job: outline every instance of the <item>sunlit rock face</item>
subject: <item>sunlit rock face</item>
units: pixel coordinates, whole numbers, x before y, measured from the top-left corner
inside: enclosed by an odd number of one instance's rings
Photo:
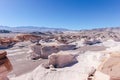
[[[3,49],[11,47],[16,43],[17,43],[17,40],[13,38],[0,38],[0,49]]]
[[[31,50],[29,52],[32,59],[44,58],[42,59],[47,58],[48,58],[49,55],[53,53],[55,53],[59,51],[57,47],[55,46],[44,46],[38,43],[39,44],[35,44],[31,45]]]
[[[109,58],[101,65],[99,70],[105,74],[109,75],[111,79],[112,78],[113,80],[116,79],[116,80],[120,79],[120,71],[119,73],[120,69],[120,53],[116,54],[117,53],[112,53],[110,58]]]
[[[31,59],[36,59],[40,58],[41,54],[42,45],[40,44],[35,44],[30,46],[31,50],[29,51]]]
[[[64,51],[56,52],[54,55],[52,52],[51,57],[51,59],[49,58],[48,57],[49,61],[49,70],[47,67],[47,69],[42,65],[38,66],[35,70],[29,73],[29,75],[26,74],[15,78],[9,80],[68,80],[66,79],[73,80],[87,80],[89,76],[89,75],[93,74],[101,62],[103,62],[104,59],[110,56],[106,56],[108,55],[103,53],[102,52],[92,51],[87,51],[83,53],[79,53],[79,49],[78,51],[76,50],[71,50],[67,49],[67,51],[62,50]],[[45,51],[43,50],[44,53],[43,54],[46,52],[46,53],[50,53],[49,52],[54,50],[52,49],[54,48],[50,47],[49,46],[53,46],[52,44],[48,46],[48,43],[45,43],[47,44],[43,46],[43,44],[39,45],[34,44],[35,48],[39,49],[37,51],[40,52],[41,52],[40,48],[44,49],[45,46],[46,47],[50,49],[48,50],[45,49]],[[76,60],[77,59],[78,62],[72,65],[68,66],[68,65],[72,63],[72,61]],[[54,47],[57,47],[59,51],[59,45],[60,46],[62,45],[60,44],[58,45],[54,44],[54,46]],[[76,59],[74,59],[76,58],[72,56],[75,54],[77,56]],[[104,79],[103,77],[103,80],[106,79],[106,75]],[[37,53],[37,52],[36,53],[41,55],[41,53]],[[52,64],[54,67],[51,67]],[[57,68],[54,68],[55,66]],[[31,50],[33,51],[32,48]],[[54,58],[55,55],[55,60]]]
[[[105,53],[109,55],[109,57],[105,58],[105,59],[100,65],[94,75],[94,79],[92,80],[120,80],[120,71],[119,73],[120,69],[120,42],[117,42],[113,40],[109,40],[102,43],[102,44],[108,47],[105,52],[107,52]]]
[[[94,75],[94,76],[93,80],[120,80],[120,71],[119,73],[120,69],[120,52],[112,52],[108,54],[111,56],[107,58],[100,64],[100,65]]]
[[[19,34],[14,38],[20,41],[29,41],[27,40],[34,42],[35,42],[41,39],[41,36],[34,35],[30,34]]]
[[[46,58],[44,59],[49,58],[47,57],[53,53],[56,53],[60,51],[73,50],[76,48],[76,45],[72,45],[60,44],[59,45],[56,43],[48,43],[44,44],[37,43],[33,44],[30,46],[30,51],[27,52],[29,53],[31,58],[34,59],[44,58],[42,59]]]
[[[43,65],[38,66],[35,70],[27,74],[23,75],[22,76],[11,79],[9,80],[23,80],[21,79],[28,80],[68,80],[66,79],[71,80],[88,80],[88,77],[95,72],[95,69],[99,66],[102,61],[102,57],[103,58],[107,57],[107,55],[101,52],[91,52],[93,51],[89,52],[91,51],[86,52],[83,54],[79,54],[79,51],[69,50],[71,51],[63,51],[56,54],[53,54],[52,55],[53,58],[53,55],[56,55],[54,56],[58,55],[58,66],[60,63],[60,67],[61,65],[63,66],[59,68],[59,67],[57,68],[50,67],[50,69],[46,69]],[[70,63],[73,59],[73,62],[75,60],[78,59],[77,60],[78,62],[70,66],[67,66],[63,67],[65,63],[66,65],[66,63],[69,64],[67,63],[72,64]],[[76,59],[75,58],[75,57],[73,58],[73,55],[77,55],[76,56]],[[54,60],[51,61],[54,62]]]
[[[117,48],[112,42],[113,45],[109,45],[111,46],[106,49],[108,50],[102,51],[86,51],[82,53],[78,53],[81,51],[77,50],[70,50],[57,52],[55,53],[56,54],[52,53],[49,58],[48,56],[49,64],[49,69],[44,67],[44,65],[42,65],[38,66],[35,70],[27,74],[11,79],[9,80],[68,80],[92,80],[90,79],[97,80],[119,80],[119,74],[117,71],[120,71],[119,69],[119,65],[120,61],[118,57],[119,57],[119,45],[116,41],[115,44],[118,44]],[[78,62],[70,66],[66,66],[72,63],[72,59],[74,62],[75,58],[76,57],[76,58]],[[46,50],[45,49],[46,53],[52,51],[53,51],[51,46],[50,50]],[[44,44],[44,47],[42,43],[42,48],[44,48],[46,46],[48,47],[47,42],[45,46]],[[60,45],[56,45],[59,51],[59,46],[62,46]],[[39,46],[38,49],[41,48],[41,45],[39,45]],[[88,78],[92,75],[93,78]],[[108,46],[110,43],[110,42],[107,42]],[[73,55],[77,55],[75,56],[73,59]],[[113,75],[117,73],[118,73],[117,75]],[[117,53],[115,52],[113,51],[117,51]],[[50,66],[53,65],[52,67]],[[112,60],[111,58],[112,56]],[[43,51],[44,53],[44,50]],[[57,68],[54,68],[55,67]]]
[[[53,65],[54,67],[61,68],[66,66],[71,65],[77,62],[76,55],[71,54],[64,52],[60,51],[62,52],[60,52],[56,54],[55,53],[51,54],[48,58],[49,62],[49,65]]]
[[[0,51],[0,80],[8,80],[7,75],[12,69],[12,66],[9,60],[6,55],[7,55],[7,52],[5,51]]]

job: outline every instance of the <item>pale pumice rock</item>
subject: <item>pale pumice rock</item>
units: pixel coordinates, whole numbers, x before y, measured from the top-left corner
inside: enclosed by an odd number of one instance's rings
[[[29,53],[31,58],[33,59],[37,59],[41,58],[45,59],[43,58],[47,59],[49,55],[53,54],[51,53],[56,53],[62,50],[62,51],[71,50],[72,50],[77,46],[73,45],[67,45],[63,44],[65,45],[62,44],[58,46],[59,45],[51,44],[50,46],[50,43],[46,44],[48,43],[44,44],[36,43],[38,44],[32,44],[30,47],[30,51],[27,52]]]
[[[31,49],[27,52],[29,53],[31,58],[34,59],[44,58],[42,59],[46,58],[44,59],[49,58],[47,57],[53,53],[55,53],[59,51],[57,47],[55,46],[44,46],[39,43],[38,44],[34,44],[30,46]]]
[[[65,66],[73,64],[77,62],[76,55],[70,54],[62,51],[58,53],[54,53],[48,56],[49,64],[49,65],[53,65],[53,66],[58,68],[65,67]]]
[[[0,49],[4,49],[12,47],[12,46],[18,42],[18,41],[12,38],[0,38]]]

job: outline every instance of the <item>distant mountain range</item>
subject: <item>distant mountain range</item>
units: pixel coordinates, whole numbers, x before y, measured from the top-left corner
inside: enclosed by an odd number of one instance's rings
[[[107,31],[116,32],[120,32],[120,27],[107,27],[105,28],[97,28],[89,30],[80,30],[83,31]]]
[[[24,26],[14,27],[4,26],[0,26],[0,30],[8,30],[14,32],[31,32],[38,31],[42,32],[53,31],[68,31],[68,29],[60,28],[54,28],[42,27],[28,26]]]
[[[46,32],[51,31],[49,32],[55,31],[59,31],[57,32],[62,31],[109,31],[116,32],[120,32],[120,27],[116,27],[102,28],[98,28],[92,29],[86,30],[88,29],[84,30],[70,30],[63,28],[55,28],[43,27],[29,26],[22,26],[16,27],[2,26],[0,24],[0,30],[8,30],[14,32]]]

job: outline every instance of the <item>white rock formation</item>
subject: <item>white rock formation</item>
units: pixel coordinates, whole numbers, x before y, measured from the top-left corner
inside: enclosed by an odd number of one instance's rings
[[[34,70],[33,72],[29,73],[29,75],[27,74],[20,77],[9,79],[12,80],[23,80],[19,78],[23,78],[25,80],[87,80],[88,76],[95,71],[95,68],[98,67],[99,63],[100,64],[102,57],[107,57],[104,53],[104,55],[102,54],[101,56],[101,52],[89,52],[91,51],[87,52],[84,54],[80,54],[78,58],[77,56],[78,63],[77,63],[70,67],[58,68],[55,69],[57,70],[46,69],[41,65]],[[72,51],[68,51],[71,53],[77,54],[79,52]]]
[[[77,62],[76,55],[71,54],[68,52],[69,53],[62,51],[60,51],[60,52],[56,54],[57,53],[54,53],[48,56],[49,64],[49,65],[53,65],[54,67],[61,68],[69,65],[74,64]]]

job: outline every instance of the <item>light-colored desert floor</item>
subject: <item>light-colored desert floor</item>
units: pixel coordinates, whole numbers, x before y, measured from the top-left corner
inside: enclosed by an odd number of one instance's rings
[[[28,58],[29,54],[27,53],[29,50],[29,45],[32,43],[28,42],[22,42],[15,45],[15,46],[11,48],[6,50],[8,54],[9,55],[7,55],[9,59],[12,64],[13,68],[13,71],[8,75],[13,76],[18,76],[29,72],[33,70],[42,63],[46,62],[48,60],[44,59],[37,60],[35,61],[31,60]],[[26,47],[21,48],[18,46],[22,45]]]
[[[33,60],[28,59],[29,53],[26,53],[31,49],[29,47],[31,43],[29,42],[22,42],[18,43],[11,48],[6,50],[8,53],[8,57],[10,60],[13,66],[13,71],[8,75],[13,76],[18,76],[29,72],[34,70],[36,67],[45,62],[47,62],[47,59],[42,59],[33,61]],[[87,51],[100,51],[105,50],[105,47],[103,46],[82,46],[84,47],[80,47],[80,48],[76,50],[78,51],[82,52],[80,53]],[[19,46],[23,46],[24,47],[19,47]]]

